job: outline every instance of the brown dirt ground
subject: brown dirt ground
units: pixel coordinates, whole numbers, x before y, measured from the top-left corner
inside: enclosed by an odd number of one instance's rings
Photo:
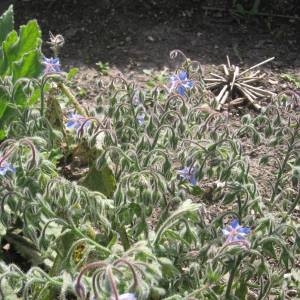
[[[110,66],[118,68],[123,72],[132,70],[139,71],[145,68],[151,68],[160,69],[169,64],[168,57],[169,52],[174,49],[180,49],[188,56],[199,61],[203,64],[219,64],[223,62],[227,53],[232,58],[233,63],[247,65],[255,63],[271,56],[275,56],[276,60],[271,66],[274,71],[280,68],[295,70],[299,73],[300,61],[300,42],[299,38],[300,24],[300,5],[294,4],[286,14],[287,18],[264,16],[238,18],[228,11],[222,11],[228,1],[186,1],[178,0],[170,2],[163,0],[158,2],[154,1],[132,0],[115,1],[69,0],[60,1],[50,0],[16,0],[15,7],[17,24],[23,23],[33,18],[37,19],[44,35],[44,40],[48,40],[48,34],[50,30],[55,34],[63,34],[66,41],[61,57],[64,66],[74,65],[79,66],[85,65],[94,66],[97,61],[109,62]],[[285,6],[283,4],[280,13]],[[268,9],[267,13],[273,13]]]

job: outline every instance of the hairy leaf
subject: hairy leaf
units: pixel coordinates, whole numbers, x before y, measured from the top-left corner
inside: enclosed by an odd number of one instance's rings
[[[9,32],[13,30],[14,24],[13,11],[13,7],[11,4],[9,7],[3,14],[0,18],[0,45],[4,41]]]
[[[4,42],[3,46],[4,64],[2,64],[0,70],[0,74],[11,74],[13,65],[13,63],[22,59],[24,55],[33,51],[39,51],[41,43],[41,33],[38,25],[36,21],[32,20],[27,23],[27,24],[20,27],[19,37],[16,31],[11,31]],[[14,80],[20,77],[14,76]],[[35,68],[35,66],[32,67]]]
[[[97,191],[102,193],[108,197],[110,198],[113,194],[115,190],[116,186],[116,183],[115,178],[111,169],[107,166],[106,166],[98,170],[94,167],[91,167],[88,173],[80,182],[81,185],[86,187],[93,191]]]

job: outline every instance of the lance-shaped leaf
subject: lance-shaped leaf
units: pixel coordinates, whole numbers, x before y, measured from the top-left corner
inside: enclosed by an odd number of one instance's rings
[[[108,197],[112,196],[115,190],[116,186],[116,181],[111,169],[107,166],[106,166],[98,170],[94,167],[91,167],[88,173],[80,182],[81,185],[86,187],[93,191],[97,191],[102,193]]]
[[[179,222],[184,218],[186,220],[191,217],[195,216],[195,212],[199,209],[200,205],[195,203],[192,203],[191,200],[185,200],[187,201],[183,202],[179,208],[171,214],[159,228],[154,239],[153,244],[156,245],[167,230]]]
[[[41,73],[42,72],[41,55],[42,57],[41,52],[37,49],[28,52],[18,61],[13,62],[12,67],[13,82],[14,81],[15,81],[19,78],[25,77],[30,78],[34,78],[38,77]]]
[[[8,9],[4,12],[0,18],[0,45],[4,41],[9,32],[13,30],[14,24],[13,11],[13,7],[11,4]]]
[[[20,78],[37,78],[42,71],[42,66],[40,62],[41,60],[41,55],[40,51],[36,49],[36,50],[30,52],[25,54],[19,61],[13,63],[12,68],[13,82]],[[14,101],[17,105],[26,108],[29,104],[29,102],[33,102],[32,100],[32,96],[25,92],[23,85],[18,85],[14,94]],[[40,95],[39,89],[35,89],[35,94]]]
[[[0,75],[11,74],[13,70],[13,66],[14,62],[20,61],[25,55],[31,52],[40,51],[41,39],[41,33],[38,25],[36,20],[30,20],[27,24],[20,27],[19,36],[16,31],[11,31],[7,36],[3,44],[2,62],[0,64]],[[39,71],[31,70],[29,74]],[[14,81],[19,77],[14,76]],[[33,68],[37,67],[34,64],[32,67]],[[25,72],[20,73],[24,76]],[[41,67],[38,68],[41,70]]]
[[[9,102],[10,97],[9,97],[8,93],[4,89],[0,87],[0,121],[4,113]]]

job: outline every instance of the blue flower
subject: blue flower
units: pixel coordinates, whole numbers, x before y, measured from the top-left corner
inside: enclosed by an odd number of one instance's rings
[[[140,126],[144,124],[145,120],[145,114],[143,113],[139,113],[136,117],[137,121]]]
[[[2,176],[7,175],[5,174],[9,171],[13,173],[17,172],[16,171],[16,169],[10,164],[5,161],[3,161],[0,166],[0,175]]]
[[[226,243],[230,243],[241,242],[245,241],[245,238],[251,231],[249,227],[244,227],[240,226],[238,221],[237,219],[233,219],[229,225],[224,229],[222,229],[223,234],[226,238],[225,244]]]
[[[121,300],[135,300],[137,299],[135,295],[136,294],[130,293],[125,293],[123,294],[118,296],[118,299]],[[113,295],[111,298],[110,296],[110,300],[114,300],[116,299]]]
[[[139,106],[137,105],[141,104],[140,95],[140,91],[139,90],[135,91],[135,92],[132,99],[132,104],[135,106]]]
[[[79,130],[81,126],[85,123],[85,125],[89,125],[90,123],[90,121],[87,121],[87,118],[81,115],[74,113],[72,113],[68,115],[68,119],[66,124],[65,125],[67,129],[72,130]]]
[[[194,168],[192,167],[185,167],[182,169],[177,171],[177,174],[182,178],[188,181],[190,184],[195,185],[196,185],[197,181],[196,180],[195,173],[196,173]]]
[[[127,293],[123,294],[119,296],[119,300],[136,300],[136,298],[135,294],[131,293]]]
[[[184,96],[187,89],[191,89],[193,86],[193,81],[189,79],[188,78],[188,73],[185,71],[180,71],[178,75],[176,74],[171,76],[170,79],[170,84],[169,91],[171,92],[175,90],[177,91],[179,95]]]
[[[44,70],[44,74],[46,74],[56,72],[61,72],[61,66],[59,58],[50,58],[44,57],[42,63],[45,66]]]

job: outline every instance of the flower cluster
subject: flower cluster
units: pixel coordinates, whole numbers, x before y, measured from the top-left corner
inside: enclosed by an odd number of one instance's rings
[[[184,96],[187,89],[190,89],[194,86],[193,81],[188,78],[188,73],[185,71],[180,71],[179,74],[172,75],[170,78],[169,88],[169,92],[176,91],[179,95]]]

